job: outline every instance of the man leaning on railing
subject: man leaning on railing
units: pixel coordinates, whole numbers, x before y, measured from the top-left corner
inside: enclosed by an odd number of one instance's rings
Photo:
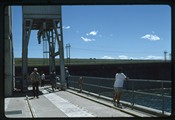
[[[123,72],[122,74],[122,67],[120,67],[119,66],[118,71],[115,76],[114,89],[114,96],[113,101],[114,99],[113,103],[114,101],[114,106],[116,106],[116,99],[117,101],[117,107],[123,108],[122,107],[121,103],[120,105],[120,100],[123,88],[124,80],[128,80],[128,76],[127,78],[126,76]]]

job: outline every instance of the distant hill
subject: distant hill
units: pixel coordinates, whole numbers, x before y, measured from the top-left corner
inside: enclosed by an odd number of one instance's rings
[[[162,60],[136,60],[128,59],[130,60],[122,59],[124,60],[120,59],[97,59],[93,58],[87,59],[79,59],[73,58],[75,59],[70,59],[70,63],[67,63],[67,59],[65,59],[65,65],[69,64],[70,65],[91,65],[95,64],[93,65],[102,64],[130,64],[135,63],[133,64],[139,63],[137,64],[142,63],[163,63],[166,61]],[[28,66],[45,66],[49,65],[49,59],[39,58],[28,58]],[[15,66],[22,66],[22,59],[20,58],[15,58]],[[56,66],[59,65],[59,59],[55,59]]]

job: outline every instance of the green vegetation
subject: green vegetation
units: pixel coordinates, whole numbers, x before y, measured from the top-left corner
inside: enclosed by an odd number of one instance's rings
[[[100,64],[130,64],[134,63],[132,64],[139,63],[161,63],[165,61],[161,60],[129,60],[113,59],[99,59],[92,58],[88,59],[70,59],[70,61],[69,65],[91,65],[95,64],[93,65]],[[37,58],[28,58],[28,66],[45,66],[49,65],[49,59]],[[15,66],[22,66],[22,59],[20,58],[15,58]],[[55,61],[56,65],[59,65],[59,59],[56,59]],[[67,65],[67,59],[65,59],[65,65]]]

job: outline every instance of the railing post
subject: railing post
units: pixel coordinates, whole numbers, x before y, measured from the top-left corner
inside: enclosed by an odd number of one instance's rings
[[[132,81],[132,108],[133,110],[134,102],[134,81]]]
[[[131,83],[132,84],[128,84],[129,90],[128,92],[131,93],[128,96],[131,107],[131,109],[135,109],[134,108],[135,101],[137,104],[137,95],[140,94],[144,96],[145,95],[158,96],[159,100],[163,99],[162,100],[160,103],[161,103],[161,107],[159,104],[158,108],[160,110],[160,114],[164,115],[167,107],[169,107],[164,104],[167,96],[168,97],[170,98],[172,96],[168,96],[163,92],[165,92],[164,85],[165,87],[164,83],[170,83],[170,81],[158,80],[142,80],[130,79],[129,83]],[[105,85],[107,79],[114,80],[110,78],[103,78],[91,77],[83,76],[84,80],[84,84],[87,88],[92,87],[92,89],[84,89],[88,92],[85,92],[87,95],[88,96],[94,93],[97,93],[97,98],[100,98],[100,96],[106,96],[106,89],[113,90],[113,86],[106,86],[106,83]],[[160,91],[161,88],[161,93],[151,93],[141,92],[137,91],[138,88],[137,87],[139,84],[137,83],[136,84],[134,83],[138,81],[139,82],[155,82],[159,85],[155,87],[158,87]],[[74,90],[76,90],[78,89],[77,84],[78,84],[77,80],[79,79],[79,76],[71,76],[71,80],[73,83]],[[114,96],[114,92],[113,92],[112,96],[113,98]],[[97,81],[94,83],[92,82]],[[136,102],[135,100],[136,98]],[[136,90],[135,89],[136,87]]]
[[[76,81],[74,76],[74,78],[74,89],[75,91],[75,87]]]
[[[98,87],[98,92],[100,98],[100,87]],[[98,86],[100,86],[100,79],[98,79]]]
[[[161,88],[162,96],[162,113],[164,116],[164,92],[163,79],[162,81],[162,85],[161,83],[162,90]]]

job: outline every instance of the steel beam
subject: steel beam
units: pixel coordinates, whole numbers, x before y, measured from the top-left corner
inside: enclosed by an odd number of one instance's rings
[[[28,54],[28,45],[30,37],[31,30],[32,26],[32,20],[25,20],[24,18],[23,25],[23,33],[22,48],[22,76],[23,74],[21,83],[22,87],[21,85],[22,92],[26,92],[27,90],[27,86],[28,88],[27,83],[27,78],[28,74],[26,73],[28,73],[27,69],[28,65],[28,58],[27,60]],[[30,25],[29,28],[25,28],[27,27],[25,26],[27,21],[30,21]]]
[[[64,90],[67,88],[66,84],[65,75],[65,71],[64,56],[63,41],[62,28],[62,24],[61,19],[59,20],[53,20],[53,23],[56,36],[59,47],[58,50],[59,48],[60,58],[60,66],[61,80],[61,89]],[[57,28],[56,21],[59,21],[60,23],[60,37],[57,30]]]
[[[52,37],[51,41],[52,39],[51,44],[52,44],[51,47],[52,45],[51,52],[51,56],[52,68],[53,69],[50,69],[55,71],[55,56],[53,56],[55,51],[55,42],[53,30],[51,32]]]
[[[60,55],[60,69],[61,73],[62,85],[63,87],[65,84],[65,78],[64,59],[63,42],[62,29],[62,25],[58,27],[60,27],[61,33],[60,31],[58,35],[57,27],[56,27],[61,17],[61,6],[58,6],[54,8],[53,7],[39,6],[24,6],[23,9],[23,29],[22,56],[22,73],[23,75],[21,83],[23,83],[21,85],[22,91],[26,91],[27,87],[27,70],[28,64],[27,66],[28,44],[31,30],[41,30],[42,33],[40,34],[47,36],[47,38],[49,45],[49,60],[50,72],[53,70],[55,70],[55,56]],[[58,42],[58,52],[55,52],[56,39]],[[39,43],[41,42],[40,39],[40,35],[38,37]]]
[[[53,69],[55,72],[55,56],[53,56],[55,50],[55,46],[53,42],[54,42],[53,33],[52,29],[51,31],[46,31],[47,39],[48,39],[49,51],[49,59],[50,73]],[[50,35],[51,32],[51,37]]]
[[[175,21],[174,23],[175,19],[175,5],[174,3],[171,7],[172,17],[171,15],[172,27],[171,29],[172,33],[172,39],[171,48],[172,46],[171,53],[171,58],[172,72],[172,94],[173,92],[172,97],[172,108],[171,115],[174,116],[175,116],[175,87],[174,89],[175,83],[175,73],[174,75],[175,71]]]

